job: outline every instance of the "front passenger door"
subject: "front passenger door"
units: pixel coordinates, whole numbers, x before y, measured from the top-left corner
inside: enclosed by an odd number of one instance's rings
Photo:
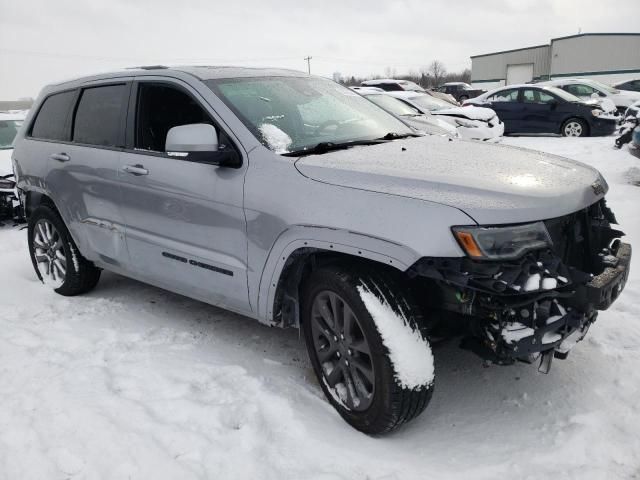
[[[128,145],[121,157],[119,174],[123,193],[123,212],[127,228],[126,240],[131,259],[133,276],[176,292],[233,310],[244,312],[250,311],[247,287],[247,249],[246,226],[243,207],[243,186],[246,163],[237,169],[221,167],[170,156],[165,150],[166,134],[172,127],[197,123],[208,123],[216,128],[220,141],[220,148],[240,149],[213,119],[202,98],[191,86],[177,80],[164,79],[160,81],[135,81],[128,117]]]

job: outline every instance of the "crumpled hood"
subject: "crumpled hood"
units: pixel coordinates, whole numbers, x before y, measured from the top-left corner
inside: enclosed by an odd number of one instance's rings
[[[400,140],[377,145],[359,147],[300,158],[295,164],[300,173],[309,178],[335,185],[413,198],[447,205],[462,210],[481,225],[524,222],[552,218],[571,213],[590,205],[602,197],[608,188],[606,183],[597,170],[575,161],[531,150],[469,141],[454,140],[436,136],[427,136]],[[407,228],[418,218],[407,218]]]

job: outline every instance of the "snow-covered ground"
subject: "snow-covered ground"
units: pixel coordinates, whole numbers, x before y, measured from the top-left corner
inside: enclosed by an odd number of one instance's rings
[[[395,434],[374,439],[352,430],[324,400],[296,331],[273,330],[248,319],[111,274],[105,274],[95,292],[71,299],[57,296],[36,281],[26,250],[26,232],[4,226],[0,231],[0,479],[323,479],[582,479],[640,478],[640,258],[636,256],[627,290],[609,311],[603,312],[589,333],[564,362],[556,360],[549,375],[538,374],[535,365],[484,368],[478,358],[450,343],[435,350],[436,388],[431,405],[422,416]],[[632,243],[640,246],[640,188],[629,183],[631,176],[640,181],[640,162],[624,150],[612,150],[613,139],[509,138],[505,143],[548,151],[581,160],[601,169],[610,185],[609,202]]]

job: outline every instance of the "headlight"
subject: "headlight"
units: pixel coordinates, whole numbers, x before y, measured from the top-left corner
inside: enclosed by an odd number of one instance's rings
[[[475,259],[505,260],[517,258],[526,252],[552,246],[552,241],[543,221],[524,225],[505,227],[453,227],[453,233],[461,246],[468,256]]]
[[[474,122],[469,120],[459,118],[455,118],[455,123],[459,126],[460,126],[468,128],[476,128],[478,127],[477,123]]]
[[[592,109],[591,112],[593,116],[597,117],[603,114],[604,112],[603,110],[597,109]]]

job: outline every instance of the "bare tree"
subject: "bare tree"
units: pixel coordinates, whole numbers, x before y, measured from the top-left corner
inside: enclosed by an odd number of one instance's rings
[[[390,78],[395,78],[396,76],[396,70],[395,68],[387,67],[384,69],[384,73],[385,77]]]
[[[443,63],[438,60],[434,60],[429,66],[429,71],[433,78],[434,83],[434,87],[439,86],[442,80],[445,76],[447,72],[445,67]]]

